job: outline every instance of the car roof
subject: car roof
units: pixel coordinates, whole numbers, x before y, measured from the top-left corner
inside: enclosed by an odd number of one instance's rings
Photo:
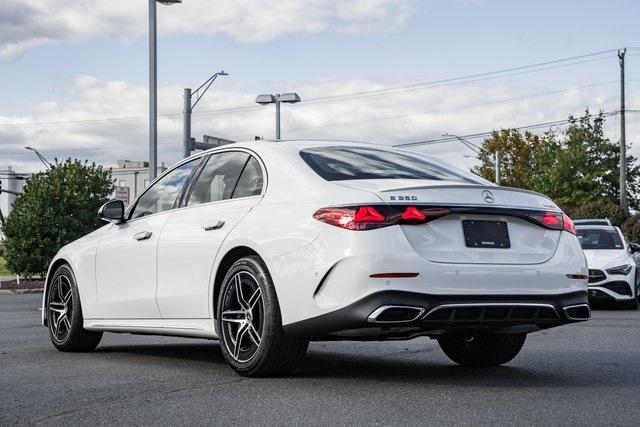
[[[442,161],[427,154],[409,151],[394,146],[375,143],[349,140],[323,139],[301,139],[279,140],[266,140],[254,140],[238,142],[217,147],[193,154],[190,158],[200,156],[222,150],[236,148],[244,148],[252,150],[259,154],[266,151],[276,152],[279,151],[297,151],[308,148],[339,146],[363,147],[382,150],[405,152],[421,157],[423,157],[437,163],[442,163]]]
[[[576,229],[583,229],[587,230],[592,229],[600,230],[617,231],[618,227],[617,227],[610,225],[590,225],[574,224]]]
[[[609,219],[607,218],[590,218],[586,219],[577,219],[573,220],[574,224],[576,225],[580,224],[589,225],[606,225],[610,226],[612,225]]]

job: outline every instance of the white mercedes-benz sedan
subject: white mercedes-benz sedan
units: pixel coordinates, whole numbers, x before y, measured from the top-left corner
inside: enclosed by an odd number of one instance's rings
[[[640,277],[638,273],[637,258],[639,247],[627,241],[618,227],[597,225],[582,225],[576,227],[587,261],[589,269],[589,298],[593,303],[600,302],[613,302],[623,307],[634,309],[638,308],[638,302],[640,290]]]
[[[98,213],[109,224],[62,248],[50,264],[43,301],[43,319],[55,347],[63,351],[89,351],[96,348],[104,332],[171,335],[219,340],[222,353],[230,366],[244,376],[277,375],[292,371],[303,358],[310,340],[398,340],[424,336],[436,339],[447,356],[459,364],[481,366],[507,363],[519,353],[529,332],[589,319],[587,264],[571,220],[547,197],[530,191],[495,186],[481,178],[425,156],[390,147],[337,141],[261,141],[233,144],[200,153],[177,163],[150,185],[126,210],[121,201],[107,202]]]

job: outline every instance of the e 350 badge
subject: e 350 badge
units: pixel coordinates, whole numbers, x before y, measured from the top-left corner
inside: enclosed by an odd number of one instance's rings
[[[398,196],[391,195],[390,198],[391,201],[397,201],[395,200],[402,201],[407,201],[412,200],[410,201],[415,201],[417,200],[417,196],[413,195],[396,195]]]

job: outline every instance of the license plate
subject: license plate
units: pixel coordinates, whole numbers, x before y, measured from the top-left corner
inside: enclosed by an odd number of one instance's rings
[[[510,244],[507,223],[502,221],[468,220],[463,220],[462,223],[466,247],[477,248],[486,248],[505,249],[510,248]]]

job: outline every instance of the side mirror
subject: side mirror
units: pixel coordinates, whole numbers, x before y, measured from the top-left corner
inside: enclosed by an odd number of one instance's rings
[[[635,253],[640,252],[640,245],[636,243],[631,243],[629,244],[631,251],[631,253]]]
[[[101,220],[117,224],[125,222],[124,214],[125,212],[125,208],[124,203],[120,200],[113,200],[106,203],[99,209],[98,214]]]

